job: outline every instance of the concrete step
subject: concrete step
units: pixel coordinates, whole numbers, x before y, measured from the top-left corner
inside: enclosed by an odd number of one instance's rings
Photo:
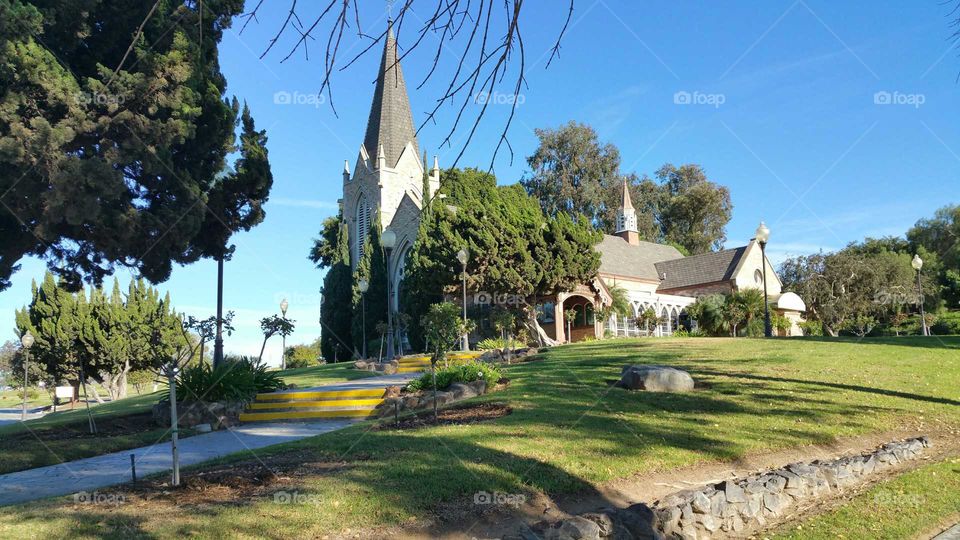
[[[239,419],[242,422],[257,422],[270,421],[293,420],[327,419],[332,418],[366,418],[373,415],[374,409],[372,408],[345,408],[314,410],[275,411],[269,412],[245,412],[240,414]]]
[[[356,389],[351,389],[284,391],[257,394],[255,399],[257,402],[274,401],[292,401],[296,400],[317,401],[345,398],[351,398],[355,399],[364,398],[379,398],[383,396],[386,391],[382,388],[360,388]]]
[[[347,399],[317,400],[264,401],[251,403],[248,410],[269,410],[296,409],[317,409],[347,407],[374,407],[384,401],[382,398],[358,399]]]

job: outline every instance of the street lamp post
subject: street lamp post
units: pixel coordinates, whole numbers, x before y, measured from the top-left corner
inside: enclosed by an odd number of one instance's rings
[[[286,336],[285,332],[282,336],[281,368],[282,369],[286,369]],[[280,304],[281,313],[284,320],[286,320],[286,314],[289,304],[286,298],[283,298]]]
[[[366,325],[365,295],[369,288],[369,284],[368,280],[361,278],[358,283],[358,289],[361,295],[362,326],[362,359],[367,359],[367,348]]]
[[[383,231],[381,238],[381,243],[385,250],[387,273],[386,279],[387,285],[387,361],[392,360],[395,354],[394,347],[394,334],[392,310],[393,312],[392,290],[391,253],[396,244],[396,235],[390,228]]]
[[[214,344],[213,366],[218,367],[223,361],[222,315],[223,299],[224,256],[219,256],[217,262],[217,297],[216,332]]]
[[[762,262],[762,276],[764,296],[764,315],[765,319],[764,324],[764,335],[768,338],[772,337],[772,327],[769,309],[769,305],[767,289],[767,281],[765,247],[769,239],[770,231],[768,227],[762,221],[755,232],[755,237],[761,248]]]
[[[23,398],[21,420],[26,421],[26,409],[27,397],[28,375],[29,351],[35,340],[31,333],[28,331],[21,337],[21,342],[25,356],[23,366],[24,373]]]
[[[462,270],[462,298],[463,320],[464,328],[466,331],[467,317],[466,294],[466,267],[469,257],[466,249],[460,249],[456,255],[457,259],[461,264]],[[469,351],[469,337],[465,330],[462,337],[461,350],[464,351]]]
[[[924,305],[924,297],[922,288],[921,271],[923,265],[923,261],[916,253],[910,265],[915,269],[917,274],[918,302],[921,319],[922,331],[924,336],[929,336],[929,330],[926,323]]]

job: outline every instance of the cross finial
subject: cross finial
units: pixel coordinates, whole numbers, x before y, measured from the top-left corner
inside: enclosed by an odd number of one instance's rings
[[[392,11],[395,0],[386,0],[387,10],[389,19],[392,19]]]

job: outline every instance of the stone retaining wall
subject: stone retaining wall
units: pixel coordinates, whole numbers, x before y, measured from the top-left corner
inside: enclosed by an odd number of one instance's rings
[[[609,509],[550,523],[542,522],[534,526],[532,531],[519,535],[522,539],[537,538],[557,540],[577,539],[590,540],[608,539],[679,539],[700,540],[744,535],[748,531],[774,523],[800,502],[811,502],[833,491],[862,483],[871,474],[917,458],[931,443],[925,436],[886,444],[872,452],[833,460],[791,464],[782,468],[695,489],[682,491],[665,497],[650,507],[644,504],[636,504],[625,509]]]
[[[433,409],[434,395],[432,390],[386,397],[382,403],[377,406],[376,411],[377,416],[381,418],[393,415],[401,412],[428,409]],[[438,407],[461,400],[485,394],[487,390],[487,381],[479,380],[468,383],[454,383],[444,391],[436,391],[436,400]]]
[[[178,425],[182,427],[192,427],[202,424],[209,424],[213,430],[223,429],[234,426],[239,424],[239,416],[246,408],[246,402],[228,402],[178,401],[177,405]],[[170,427],[171,422],[170,407],[170,401],[164,400],[152,407],[152,417],[155,423],[163,427]]]

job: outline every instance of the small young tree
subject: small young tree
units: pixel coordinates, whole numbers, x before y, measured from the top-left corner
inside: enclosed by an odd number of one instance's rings
[[[192,316],[188,316],[185,322],[185,327],[196,335],[199,341],[199,357],[201,361],[205,361],[205,343],[215,338],[216,334],[217,320],[216,316],[212,316],[205,319],[199,319]],[[234,311],[228,311],[222,320],[222,332],[230,336],[235,329],[232,325],[232,321],[235,315]]]
[[[636,326],[644,328],[647,336],[650,337],[650,326],[652,325],[655,327],[661,323],[661,317],[657,315],[656,311],[652,308],[648,308],[640,313],[639,317],[636,320]]]
[[[472,331],[473,322],[468,320],[465,325],[460,309],[456,304],[449,302],[444,302],[431,305],[421,321],[422,326],[425,332],[427,341],[431,347],[431,373],[433,385],[433,400],[435,421],[438,417],[437,404],[436,365],[440,360],[444,360],[448,351],[454,347],[463,334]]]
[[[264,337],[263,343],[258,358],[258,364],[262,363],[262,359],[268,340],[275,335],[279,335],[285,337],[289,336],[293,331],[295,327],[295,320],[284,317],[275,315],[263,318],[260,322]]]

